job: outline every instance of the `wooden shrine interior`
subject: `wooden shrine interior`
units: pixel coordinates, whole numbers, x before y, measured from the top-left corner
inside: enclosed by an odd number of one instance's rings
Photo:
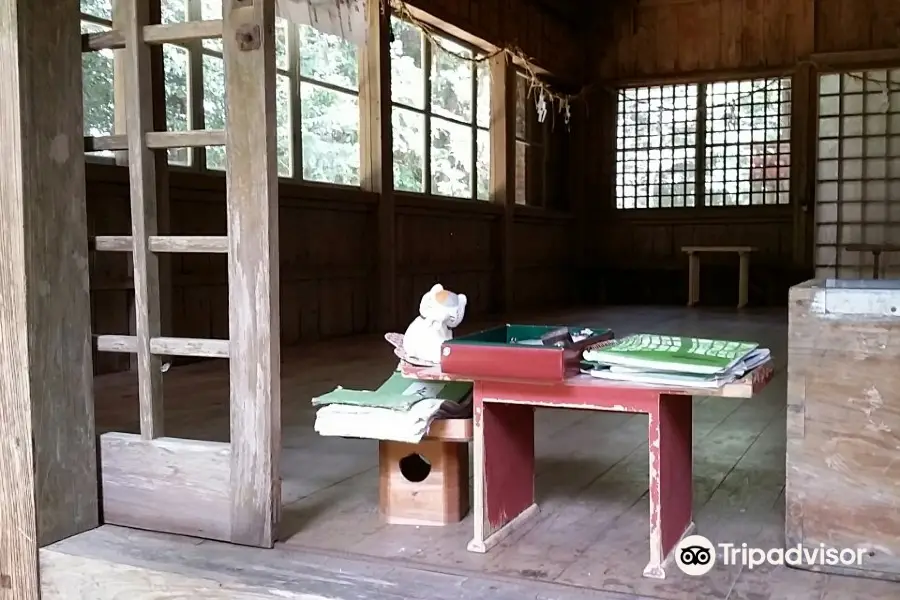
[[[266,443],[282,443],[281,527],[275,549],[263,549],[248,520],[239,536],[231,519],[242,519],[227,496],[230,454],[216,454],[229,439],[228,359],[177,358],[162,378],[166,401],[157,416],[169,437],[191,439],[210,463],[193,462],[196,472],[172,470],[165,513],[131,492],[168,476],[164,471],[165,441],[150,462],[143,453],[136,370],[135,280],[131,253],[114,238],[131,235],[129,157],[85,161],[84,176],[59,183],[84,188],[87,239],[106,241],[89,252],[90,324],[101,348],[71,350],[68,374],[92,359],[96,433],[105,433],[97,461],[67,455],[59,464],[88,478],[125,482],[104,490],[119,508],[118,523],[162,515],[165,528],[246,546],[109,526],[91,527],[91,515],[78,515],[69,530],[40,513],[38,530],[53,538],[40,552],[44,598],[101,598],[100,584],[127,598],[269,598],[318,593],[323,598],[520,598],[830,600],[897,598],[900,584],[781,569],[723,569],[710,579],[642,580],[646,533],[646,422],[633,416],[547,411],[538,418],[536,446],[542,515],[533,528],[484,557],[465,552],[472,519],[440,528],[385,525],[378,516],[378,442],[317,437],[310,397],[336,387],[377,386],[397,363],[381,334],[402,329],[416,315],[419,298],[435,281],[469,296],[466,327],[494,324],[509,317],[580,324],[587,320],[623,332],[652,329],[677,334],[751,338],[772,348],[780,372],[763,395],[753,400],[695,398],[695,510],[698,524],[722,539],[744,539],[771,547],[783,542],[785,379],[788,287],[817,275],[870,278],[873,258],[866,252],[843,254],[842,245],[870,243],[900,244],[900,195],[862,207],[855,218],[826,206],[835,221],[817,221],[818,74],[900,67],[900,2],[882,0],[409,0],[413,13],[439,30],[487,49],[516,46],[534,61],[529,67],[559,90],[577,94],[568,128],[556,118],[544,142],[545,160],[526,163],[539,177],[515,169],[510,70],[491,68],[508,79],[493,114],[508,139],[491,139],[492,202],[382,190],[377,148],[390,143],[389,91],[360,90],[362,169],[372,178],[356,188],[281,178],[277,187],[280,322],[282,431]],[[743,206],[616,208],[617,89],[781,77],[790,79],[789,193],[784,203]],[[228,255],[217,245],[212,253],[169,254],[160,281],[163,336],[225,340],[229,337]],[[173,236],[226,236],[226,175],[158,162],[161,228]],[[1,348],[0,439],[18,439],[26,422],[47,416],[23,399],[53,365],[27,372],[33,360],[22,335]],[[704,256],[699,308],[687,309],[688,261],[683,246],[751,246],[749,308],[738,313],[738,259],[730,254]],[[12,144],[0,152],[0,170],[18,168],[26,182],[0,184],[3,202],[38,188],[42,161],[70,151],[65,141],[49,148]],[[17,59],[9,28],[38,33],[42,16],[24,0],[0,0],[0,65],[37,70],[38,59]],[[54,309],[63,328],[66,303],[84,293],[79,278],[47,263],[0,272],[4,286],[42,268],[53,274]],[[40,111],[67,110],[61,100],[20,99],[35,109],[19,122],[0,114],[0,139],[39,127]],[[29,225],[20,205],[0,228],[0,252],[21,257],[22,228]],[[11,584],[28,566],[7,563],[0,552],[0,598],[34,599]],[[0,318],[26,321],[23,285],[0,293]],[[35,80],[77,106],[76,82],[44,75]],[[0,440],[0,503],[21,472],[4,459]],[[366,48],[359,69],[376,78],[384,66]],[[155,124],[165,94],[154,53]],[[880,258],[887,277],[900,275],[900,257],[886,252]],[[40,218],[85,220],[58,205]],[[842,256],[841,272],[829,272],[828,252]],[[61,446],[91,445],[73,430]],[[511,200],[516,184],[527,188],[525,205]],[[180,496],[187,488],[204,502],[188,506]],[[79,411],[69,405],[52,417],[61,421]],[[0,84],[0,109],[13,84]],[[47,458],[54,448],[38,444],[34,452]],[[14,503],[9,515],[27,514],[27,506]],[[406,595],[391,595],[391,584],[412,590]],[[326,582],[337,582],[347,594],[338,597]],[[161,0],[148,0],[158,19]],[[0,508],[0,534],[9,526]],[[488,596],[501,584],[508,595]],[[234,119],[249,132],[254,122]]]

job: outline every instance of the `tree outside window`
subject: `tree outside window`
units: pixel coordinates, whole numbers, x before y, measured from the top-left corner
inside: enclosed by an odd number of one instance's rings
[[[616,202],[619,209],[701,206],[739,206],[789,204],[790,158],[790,122],[791,90],[789,77],[693,84],[641,87],[620,90],[618,104]]]
[[[486,60],[474,60],[479,57],[476,50],[446,38],[428,39],[420,29],[405,21],[392,16],[391,74],[394,188],[398,190],[460,198],[489,199],[490,171],[490,70]]]
[[[280,176],[334,184],[359,185],[360,151],[359,137],[358,50],[353,43],[305,25],[296,26],[278,17],[276,21],[276,106],[278,171]],[[165,44],[164,49],[165,93],[167,130],[225,129],[225,78],[221,39],[183,44]],[[113,134],[115,119],[114,84],[114,51],[84,53],[84,91],[85,135],[104,136]],[[222,19],[222,0],[162,0],[162,23]],[[225,170],[225,147],[170,149],[168,155],[170,164],[210,170]],[[83,33],[105,31],[112,28],[112,0],[81,0]]]

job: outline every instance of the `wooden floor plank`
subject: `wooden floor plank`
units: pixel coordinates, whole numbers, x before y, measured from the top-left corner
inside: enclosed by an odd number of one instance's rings
[[[540,583],[463,573],[447,573],[391,565],[385,561],[351,559],[322,553],[294,552],[281,546],[271,550],[243,547],[215,542],[196,543],[188,538],[158,535],[111,526],[104,526],[77,539],[71,538],[41,552],[46,598],[90,598],[94,600],[112,600],[127,597],[134,600],[192,598],[256,600],[260,598],[294,598],[301,600],[459,600],[489,597],[493,600],[521,600],[525,598],[551,598],[562,600],[649,600],[616,593],[602,593],[549,583]]]

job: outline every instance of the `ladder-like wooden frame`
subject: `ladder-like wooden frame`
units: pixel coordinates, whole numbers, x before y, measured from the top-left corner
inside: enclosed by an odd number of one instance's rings
[[[122,3],[122,30],[83,36],[83,51],[124,48],[126,134],[85,139],[85,150],[128,150],[132,236],[98,236],[92,240],[94,251],[133,252],[136,335],[101,335],[94,338],[98,351],[135,353],[138,358],[140,434],[108,433],[99,437],[103,518],[108,523],[265,547],[273,546],[280,513],[280,359],[277,160],[275,126],[275,0],[223,0],[223,20],[152,25],[147,0],[116,0]],[[226,130],[153,131],[150,45],[219,37],[223,39],[226,86]],[[153,151],[223,144],[227,150],[227,236],[160,236],[157,229],[157,179]],[[161,337],[158,253],[179,252],[228,253],[229,340]],[[230,359],[230,443],[165,438],[161,355],[224,358]]]

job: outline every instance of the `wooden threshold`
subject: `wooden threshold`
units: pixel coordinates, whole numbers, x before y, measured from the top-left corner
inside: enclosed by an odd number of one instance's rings
[[[144,440],[140,435],[114,432],[100,435],[100,461],[103,519],[105,523],[156,531],[161,531],[226,541],[231,540],[230,511],[230,472],[231,451],[229,443],[167,438]]]

